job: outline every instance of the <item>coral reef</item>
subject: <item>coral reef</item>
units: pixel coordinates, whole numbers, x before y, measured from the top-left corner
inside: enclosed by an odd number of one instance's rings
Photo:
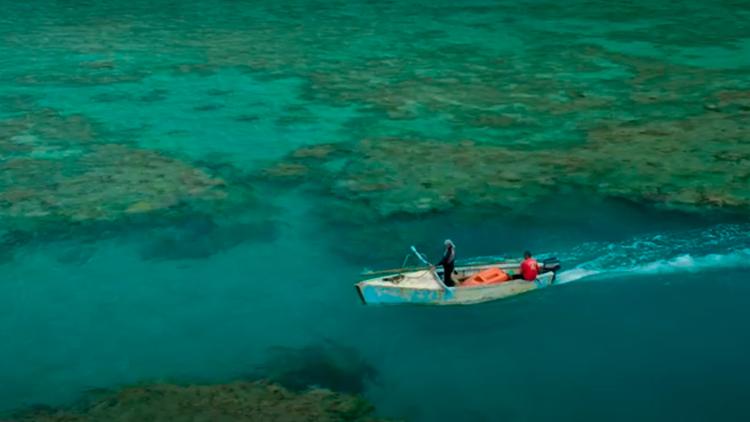
[[[96,220],[111,220],[127,214],[139,214],[170,208],[183,201],[198,199],[213,201],[225,198],[227,194],[224,181],[186,163],[154,151],[142,150],[121,144],[105,143],[94,124],[81,115],[64,115],[54,110],[43,109],[33,111],[20,117],[0,122],[0,151],[3,155],[0,164],[0,216],[4,218],[35,217],[50,217],[73,221]]]
[[[8,232],[1,243],[6,246],[17,246],[27,240],[66,236],[73,232],[83,239],[89,233],[95,236],[105,236],[114,232],[127,233],[142,227],[152,231],[152,244],[144,249],[144,256],[166,258],[195,257],[206,256],[250,239],[266,238],[273,233],[269,207],[260,203],[237,169],[215,169],[151,150],[140,149],[112,134],[82,115],[66,115],[55,110],[35,107],[33,102],[21,98],[9,101],[16,107],[32,107],[19,116],[0,121],[0,217]],[[222,221],[214,221],[210,216],[215,213],[223,213]]]
[[[135,22],[114,5],[98,4],[81,17],[69,11],[47,15],[45,28],[5,34],[9,54],[27,55],[29,46],[49,60],[15,67],[3,77],[32,92],[32,84],[98,86],[119,83],[144,83],[151,75],[168,75],[180,79],[210,75],[225,69],[251,74],[260,85],[271,79],[293,79],[297,98],[276,98],[278,115],[269,116],[279,130],[322,119],[315,106],[357,109],[331,145],[305,147],[260,172],[265,180],[310,184],[335,200],[326,203],[326,213],[341,222],[385,219],[401,215],[416,216],[463,207],[520,210],[557,191],[571,188],[672,207],[750,210],[747,168],[750,102],[747,59],[722,62],[718,56],[739,53],[746,28],[725,11],[727,6],[685,8],[678,19],[670,8],[646,2],[614,4],[603,17],[600,10],[577,3],[564,7],[543,3],[530,5],[523,15],[507,4],[467,5],[392,3],[377,6],[362,4],[360,13],[351,13],[341,2],[308,2],[258,7],[217,14],[210,29],[199,24],[203,9],[186,6],[175,23],[156,10]],[[0,111],[24,114],[0,122],[0,216],[27,224],[49,220],[95,223],[137,220],[143,216],[171,219],[177,228],[163,231],[143,254],[157,256],[200,256],[235,245],[244,236],[269,236],[261,218],[225,225],[209,220],[212,213],[259,207],[241,176],[220,174],[206,165],[132,147],[126,139],[113,140],[85,116],[41,108],[30,94],[9,94],[0,98]],[[221,100],[230,93],[227,86],[201,87],[204,97],[192,106],[194,115],[222,109],[248,128],[268,118],[257,111],[233,110]],[[93,101],[161,102],[169,91],[159,84],[137,94],[105,90],[92,94]],[[588,22],[605,18],[611,24],[601,28]],[[695,22],[711,24],[696,37]],[[704,59],[708,45],[718,59]],[[732,4],[733,9],[746,14],[746,7]],[[182,251],[183,238],[193,247]]]
[[[65,422],[172,421],[298,421],[302,420],[326,422],[353,421],[376,421],[371,416],[373,406],[360,397],[338,393],[323,389],[314,389],[296,393],[272,383],[262,382],[234,382],[228,384],[206,385],[192,385],[156,384],[127,387],[115,392],[101,394],[87,403],[69,409],[40,407],[20,412],[12,419],[19,422]]]
[[[671,207],[722,207],[750,211],[750,120],[744,115],[710,111],[682,119],[621,122],[603,121],[582,128],[588,136],[584,144],[562,149],[529,149],[480,144],[469,141],[454,143],[398,139],[367,140],[353,144],[321,147],[325,154],[311,154],[308,149],[298,151],[264,173],[272,179],[310,181],[324,185],[328,193],[343,200],[352,200],[375,212],[375,217],[385,218],[401,214],[421,214],[447,210],[457,207],[480,207],[489,206],[519,209],[559,190],[574,187],[608,196],[642,200]],[[336,171],[327,171],[328,162],[345,159],[347,164]],[[369,214],[363,210],[352,211],[360,218]]]
[[[655,120],[647,122],[627,122],[605,123],[590,130],[587,146],[573,151],[578,158],[587,163],[585,168],[574,177],[575,182],[585,183],[589,180],[596,180],[598,191],[608,195],[638,198],[677,207],[699,207],[703,206],[736,208],[746,211],[750,209],[750,122],[745,116],[710,112],[679,120]]]
[[[574,189],[681,209],[722,208],[746,212],[750,207],[746,160],[750,138],[747,61],[737,61],[734,67],[701,66],[687,55],[666,59],[653,52],[665,46],[682,47],[693,34],[684,26],[672,24],[670,11],[646,4],[620,5],[622,28],[643,12],[670,28],[655,35],[639,28],[639,37],[655,46],[644,45],[639,56],[613,43],[596,44],[595,38],[580,38],[574,26],[554,32],[536,26],[528,33],[523,55],[468,43],[447,43],[444,31],[432,31],[389,54],[354,53],[346,63],[330,62],[318,46],[324,40],[370,30],[365,26],[356,29],[346,22],[314,35],[297,26],[283,35],[267,29],[258,34],[291,45],[286,58],[267,59],[263,50],[251,58],[247,51],[225,56],[217,50],[211,58],[223,63],[226,59],[260,72],[280,72],[307,80],[302,97],[310,101],[343,106],[356,104],[375,117],[348,125],[353,142],[331,146],[318,156],[304,148],[262,172],[268,179],[296,183],[308,181],[340,202],[352,200],[355,205],[330,202],[325,205],[344,222],[441,212],[460,207],[502,207],[518,211],[559,190]],[[742,28],[716,14],[728,28],[706,44],[732,48]],[[438,18],[449,17],[455,8],[436,6],[423,11]],[[602,37],[627,38],[632,30],[613,28],[602,33]],[[500,23],[476,22],[476,30],[501,32]],[[511,12],[501,5],[477,8],[485,13]],[[688,21],[703,12],[688,10],[683,20]],[[555,12],[561,14],[590,12],[574,8]],[[410,27],[406,26],[393,36],[406,37]],[[336,21],[336,13],[325,11],[323,16]],[[299,53],[301,40],[307,54]],[[461,13],[474,13],[461,6]]]
[[[225,197],[224,182],[184,163],[151,151],[138,150],[119,145],[110,144],[93,146],[73,160],[76,164],[76,169],[48,157],[53,154],[72,155],[76,152],[54,150],[49,147],[35,148],[27,158],[16,157],[1,163],[0,169],[3,179],[0,185],[7,187],[0,192],[0,215],[4,218],[33,217],[54,217],[72,221],[93,220],[112,220],[127,214],[139,214],[171,208],[181,202],[195,199],[217,200]]]

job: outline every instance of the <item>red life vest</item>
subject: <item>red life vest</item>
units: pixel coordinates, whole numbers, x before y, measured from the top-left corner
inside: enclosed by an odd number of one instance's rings
[[[521,272],[523,279],[529,281],[533,281],[537,278],[539,270],[539,264],[535,259],[531,258],[526,258],[521,264]]]

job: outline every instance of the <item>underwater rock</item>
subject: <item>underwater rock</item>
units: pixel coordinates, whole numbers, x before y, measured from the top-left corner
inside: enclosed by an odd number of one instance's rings
[[[268,360],[256,369],[259,376],[280,384],[294,391],[303,391],[311,387],[321,387],[337,391],[355,394],[360,394],[364,391],[368,382],[374,382],[377,377],[377,372],[373,366],[366,362],[356,349],[329,341],[310,345],[300,348],[276,347],[270,350]]]
[[[70,408],[54,408],[41,406],[18,412],[12,419],[18,422],[65,422],[105,421],[109,422],[128,421],[269,421],[290,422],[303,420],[328,422],[353,421],[376,421],[371,415],[375,408],[361,397],[339,393],[324,389],[311,389],[301,392],[292,392],[276,384],[260,381],[209,385],[144,384],[106,393],[101,393],[87,402]]]

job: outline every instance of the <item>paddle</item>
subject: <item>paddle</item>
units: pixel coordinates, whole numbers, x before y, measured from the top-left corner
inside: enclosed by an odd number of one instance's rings
[[[393,273],[400,273],[410,271],[414,271],[427,270],[432,268],[432,266],[426,259],[426,258],[419,253],[413,245],[411,249],[414,254],[427,266],[425,267],[405,267],[406,263],[407,263],[409,258],[409,254],[407,254],[400,268],[387,269],[374,271],[370,270],[361,272],[361,275],[373,275]]]
[[[418,259],[428,266],[433,267],[431,263],[427,260],[425,256],[424,256],[419,252],[417,251],[416,247],[412,245],[410,248],[412,252],[416,255]]]
[[[411,248],[412,252],[416,255],[418,259],[424,263],[424,264],[429,266],[431,271],[433,272],[434,277],[443,290],[447,290],[448,288],[444,283],[442,279],[436,274],[435,266],[430,263],[421,253],[417,251],[416,247],[412,245]]]

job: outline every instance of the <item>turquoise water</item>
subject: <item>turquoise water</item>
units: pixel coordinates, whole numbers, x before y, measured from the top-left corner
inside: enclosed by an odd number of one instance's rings
[[[750,373],[746,357],[750,253],[750,8],[745,2],[665,2],[433,1],[121,2],[39,2],[0,1],[0,335],[0,411],[10,411],[34,404],[60,405],[78,400],[88,390],[156,380],[222,382],[256,373],[280,346],[295,350],[328,343],[351,351],[377,374],[362,374],[362,392],[382,416],[415,420],[746,420]],[[562,259],[561,286],[504,301],[462,308],[368,308],[360,305],[352,286],[363,269],[398,266],[412,243],[435,259],[446,236],[457,242],[459,257],[516,257],[525,249]]]

